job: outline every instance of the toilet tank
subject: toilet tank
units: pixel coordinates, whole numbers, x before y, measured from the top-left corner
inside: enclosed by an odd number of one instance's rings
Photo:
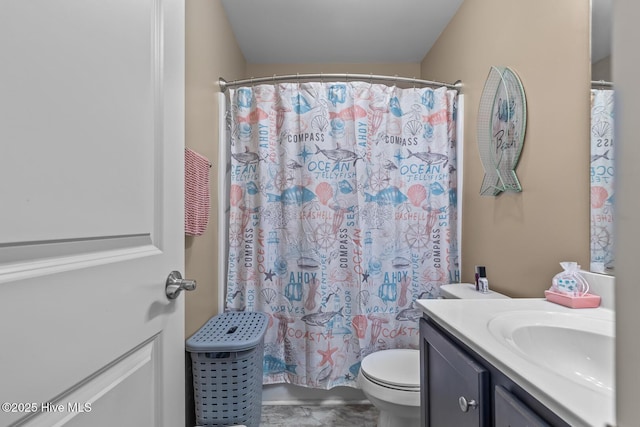
[[[440,288],[441,297],[445,299],[508,299],[509,297],[500,293],[490,290],[486,293],[483,293],[476,291],[475,284],[467,283],[457,283],[453,284],[443,285]]]

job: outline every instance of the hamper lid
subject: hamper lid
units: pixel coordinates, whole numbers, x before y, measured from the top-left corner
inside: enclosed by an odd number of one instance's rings
[[[226,312],[213,317],[185,342],[187,351],[204,352],[242,351],[255,347],[260,344],[264,337],[268,324],[268,317],[265,313],[257,312]]]

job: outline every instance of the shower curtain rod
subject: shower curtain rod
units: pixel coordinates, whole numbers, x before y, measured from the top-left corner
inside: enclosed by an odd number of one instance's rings
[[[600,80],[598,81],[591,81],[591,85],[593,86],[612,87],[614,86],[613,82],[603,81],[605,80]]]
[[[355,80],[353,79],[368,81],[388,81],[409,83],[427,86],[441,87],[443,86],[454,90],[458,90],[462,88],[462,82],[459,80],[452,84],[404,77],[367,74],[359,74],[343,73],[325,74],[321,73],[319,74],[303,74],[281,75],[274,75],[270,77],[261,77],[237,80],[227,82],[226,80],[221,77],[219,79],[219,84],[221,92],[225,92],[228,87],[233,87],[242,85],[266,82],[287,81],[293,81],[315,79],[336,79]]]

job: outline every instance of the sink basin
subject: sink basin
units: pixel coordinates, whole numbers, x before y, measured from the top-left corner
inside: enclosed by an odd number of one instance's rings
[[[519,311],[499,314],[488,321],[488,328],[491,334],[503,344],[530,362],[581,385],[600,391],[614,392],[614,355],[615,337],[614,322],[578,314],[532,311]]]

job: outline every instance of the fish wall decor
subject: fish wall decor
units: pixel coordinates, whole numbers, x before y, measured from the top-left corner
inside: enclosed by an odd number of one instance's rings
[[[485,172],[480,192],[484,196],[495,196],[505,191],[518,192],[523,190],[515,171],[524,142],[526,127],[526,101],[525,94],[521,81],[515,72],[510,67],[491,67],[482,93],[477,122],[477,138],[481,161]]]

